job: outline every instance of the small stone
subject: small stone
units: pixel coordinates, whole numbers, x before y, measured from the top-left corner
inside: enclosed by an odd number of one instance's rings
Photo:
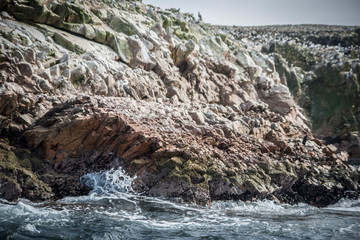
[[[40,84],[39,83],[41,89],[44,91],[48,91],[52,90],[52,87],[47,80],[44,79]]]
[[[33,71],[32,67],[29,63],[25,62],[19,62],[17,66],[21,75],[24,76],[31,77],[33,75]]]
[[[59,64],[62,63],[68,62],[69,58],[69,55],[68,54],[64,54],[59,60]]]
[[[205,125],[205,121],[204,116],[201,112],[189,112],[189,114],[194,121],[199,125]]]
[[[83,24],[85,25],[85,37],[92,40],[93,39],[96,37],[96,33],[94,29],[91,25],[87,24]]]
[[[34,122],[34,121],[33,117],[29,114],[23,114],[19,116],[19,118],[21,121],[23,123],[29,126]]]
[[[328,151],[335,152],[337,151],[337,149],[333,144],[329,144],[328,146],[327,144],[327,148],[330,150]]]
[[[6,11],[2,11],[1,14],[2,17],[6,19],[15,20],[12,16],[9,15]]]
[[[50,70],[48,69],[42,69],[38,71],[37,74],[39,76],[47,80],[49,80],[51,78],[50,74]]]
[[[24,61],[24,57],[22,53],[19,51],[17,50],[13,52],[13,57],[16,58],[17,61],[15,62],[20,62]]]
[[[28,49],[24,52],[24,55],[25,61],[32,63],[35,63],[36,61],[36,54],[34,50],[30,48]]]
[[[59,76],[60,74],[59,66],[57,65],[53,65],[55,66],[50,67],[50,72],[51,76]]]
[[[248,101],[245,106],[245,110],[246,112],[249,111],[254,107],[255,103],[252,101]]]
[[[175,95],[171,97],[170,102],[174,105],[178,105],[179,104],[179,100],[177,96],[178,95]]]

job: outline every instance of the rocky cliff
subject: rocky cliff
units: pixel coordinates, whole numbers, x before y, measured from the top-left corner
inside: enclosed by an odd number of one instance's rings
[[[233,34],[238,40],[247,39],[261,47],[261,51],[273,58],[282,83],[288,86],[295,100],[304,110],[307,116],[311,121],[313,132],[319,136],[326,137],[338,142],[343,149],[347,145],[348,147],[354,143],[358,145],[358,134],[360,126],[360,88],[358,79],[360,68],[359,61],[360,27],[308,25],[300,25],[297,26],[238,27],[223,27],[222,31]],[[348,149],[350,153],[359,158],[358,150]]]
[[[81,181],[81,176],[87,173],[121,167],[136,178],[133,184],[134,191],[148,195],[175,198],[204,205],[214,200],[236,199],[249,200],[268,198],[287,203],[305,202],[317,206],[323,206],[334,203],[343,197],[358,198],[360,179],[359,169],[347,164],[348,152],[354,156],[359,153],[358,129],[359,103],[359,60],[358,29],[345,27],[297,26],[294,34],[292,26],[253,28],[218,27],[206,24],[175,9],[164,10],[135,1],[108,0],[102,1],[85,1],[5,0],[0,3],[0,137],[0,197],[12,200],[23,197],[33,200],[57,199],[65,196],[85,194],[89,190]],[[341,140],[329,145],[312,135],[312,131],[329,137],[349,136],[349,141]],[[325,36],[333,36],[337,28],[344,44],[332,46]]]

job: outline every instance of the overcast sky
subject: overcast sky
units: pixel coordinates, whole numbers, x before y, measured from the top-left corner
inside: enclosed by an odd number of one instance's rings
[[[360,0],[143,0],[143,3],[149,4],[163,8],[180,8],[182,12],[192,12],[197,19],[199,10],[205,22],[220,25],[232,25],[245,26],[260,25],[283,24],[320,24],[343,25],[360,25]]]

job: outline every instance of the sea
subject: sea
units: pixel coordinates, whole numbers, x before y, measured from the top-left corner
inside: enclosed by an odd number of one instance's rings
[[[177,199],[165,199],[145,196],[140,193],[133,193],[131,186],[132,178],[126,175],[122,169],[112,170],[103,172],[87,174],[80,179],[93,189],[87,196],[67,197],[57,201],[36,203],[21,198],[17,203],[0,200],[0,239],[91,239],[95,240],[118,239],[244,239],[342,239],[360,239],[360,201],[343,199],[334,205],[323,208],[319,208],[303,204],[292,205],[282,204],[267,200],[254,202],[232,201],[217,201],[208,206],[199,206],[192,204],[186,204]]]

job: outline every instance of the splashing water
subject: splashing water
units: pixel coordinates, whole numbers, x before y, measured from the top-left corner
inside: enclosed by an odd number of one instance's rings
[[[98,173],[90,173],[85,175],[81,177],[81,181],[87,186],[93,189],[90,194],[92,195],[96,194],[100,195],[104,195],[113,193],[114,194],[134,192],[131,186],[132,181],[135,179],[125,174],[125,172],[120,168],[116,170],[112,169],[107,171],[105,171]]]
[[[132,178],[127,176],[122,169],[112,170],[103,172],[87,174],[80,179],[93,189],[88,196],[74,197],[68,197],[55,202],[33,203],[23,199],[16,204],[0,200],[0,239],[165,239],[359,239],[360,227],[360,201],[343,200],[336,204],[325,208],[317,208],[303,204],[296,205],[278,204],[271,201],[246,202],[236,201],[216,201],[209,207],[204,207],[188,204],[184,204],[159,198],[141,196],[134,193],[131,187]]]

